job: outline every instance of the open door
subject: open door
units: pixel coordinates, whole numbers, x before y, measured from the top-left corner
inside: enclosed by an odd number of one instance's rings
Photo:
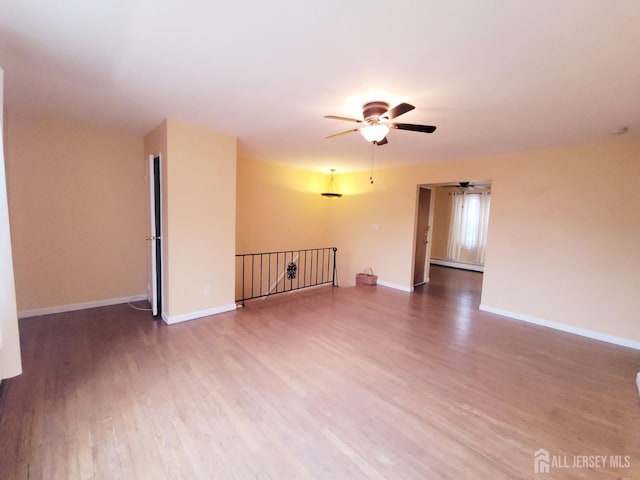
[[[428,262],[430,223],[431,190],[426,187],[419,187],[418,198],[418,204],[416,224],[416,230],[414,264],[414,277],[413,282],[414,286],[420,285],[426,282],[428,273]]]
[[[161,218],[161,209],[160,156],[150,155],[149,160],[150,222],[150,234],[146,238],[149,243],[150,265],[149,289],[148,296],[154,318],[162,314],[162,290],[161,285],[162,271]]]

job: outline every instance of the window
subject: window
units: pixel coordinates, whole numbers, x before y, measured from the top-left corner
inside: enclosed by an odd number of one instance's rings
[[[450,260],[468,263],[483,264],[488,226],[490,203],[490,196],[489,192],[481,193],[465,193],[451,194],[451,219],[447,255]]]

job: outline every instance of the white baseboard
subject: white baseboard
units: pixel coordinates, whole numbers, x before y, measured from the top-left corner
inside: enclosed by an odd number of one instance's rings
[[[107,299],[81,303],[57,306],[28,310],[24,310],[18,311],[18,318],[23,318],[46,315],[81,310],[99,307],[114,305],[143,300],[147,300],[147,293],[143,294],[132,296]]]
[[[440,259],[434,258],[429,259],[431,264],[455,268],[475,271],[484,272],[484,266],[480,265],[466,263]]]
[[[640,350],[640,341],[637,341],[610,335],[595,331],[572,326],[535,317],[505,310],[484,305],[480,305],[479,309],[483,311],[496,314],[518,320],[554,329],[617,345]]]
[[[413,292],[413,287],[408,287],[406,286],[379,280],[377,282],[378,285],[394,289],[399,290],[406,292]]]
[[[170,325],[196,319],[218,314],[227,312],[232,311],[236,309],[236,304],[226,305],[189,313],[177,315],[169,316],[165,313],[162,314],[162,319],[166,324]]]

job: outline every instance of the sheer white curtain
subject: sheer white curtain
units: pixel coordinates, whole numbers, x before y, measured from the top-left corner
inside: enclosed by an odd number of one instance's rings
[[[488,191],[476,196],[480,197],[480,201],[478,219],[478,226],[479,224],[476,258],[477,263],[484,264],[489,218],[491,196]]]
[[[449,238],[447,248],[447,258],[453,260],[459,260],[462,249],[462,240],[464,237],[464,231],[466,223],[463,219],[465,194],[461,193],[455,193],[450,195],[451,207],[451,219],[449,233]]]
[[[459,193],[451,194],[451,219],[447,252],[448,259],[467,263],[484,264],[485,251],[490,207],[490,194],[486,192],[477,194]]]

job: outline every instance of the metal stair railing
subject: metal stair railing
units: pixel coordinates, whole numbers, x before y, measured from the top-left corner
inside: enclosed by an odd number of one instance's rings
[[[236,287],[236,303],[243,305],[245,301],[321,285],[330,285],[337,286],[336,247],[321,247],[323,248],[278,251],[242,254],[236,254],[236,273],[241,282]]]

